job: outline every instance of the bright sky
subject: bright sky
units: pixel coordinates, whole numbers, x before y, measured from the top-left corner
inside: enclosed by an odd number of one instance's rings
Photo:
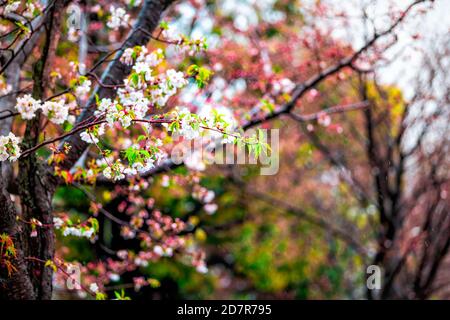
[[[390,64],[378,73],[379,79],[382,83],[399,85],[407,99],[414,94],[411,84],[411,80],[416,78],[421,69],[422,51],[427,50],[430,44],[438,39],[445,45],[443,35],[450,33],[450,0],[435,0],[433,8],[425,15],[410,17],[404,21],[401,28],[397,28],[398,41],[387,53],[396,57],[395,63]],[[400,8],[405,8],[416,0],[321,0],[338,11],[346,12],[351,18],[349,27],[336,26],[333,31],[335,36],[353,44],[356,50],[364,44],[364,30],[361,17],[363,6],[370,3],[368,13],[373,19],[378,31],[384,30],[390,26],[391,21],[387,17],[391,10],[391,4],[397,12]],[[264,19],[275,20],[281,17],[273,8],[274,0],[218,0],[223,11],[235,17],[235,27],[245,30],[251,24],[258,23],[258,18],[254,10],[256,8],[264,13]],[[209,34],[213,26],[213,19],[203,14],[199,20],[203,22],[193,31],[193,35]],[[189,4],[180,4],[180,9],[183,13],[179,30],[183,29],[182,23],[189,26],[195,11]],[[315,4],[316,0],[299,0],[299,9],[310,7]],[[340,19],[333,18],[322,21],[328,25],[335,26]],[[420,34],[422,38],[418,40],[412,40],[411,35]],[[211,46],[217,39],[209,35],[208,40]],[[313,18],[316,24],[318,19]],[[423,3],[420,7],[424,7]]]
[[[385,83],[393,83],[399,85],[407,98],[413,96],[413,90],[411,85],[411,79],[415,78],[420,70],[420,64],[422,57],[421,50],[427,50],[430,42],[439,39],[443,39],[443,35],[450,33],[450,0],[435,0],[433,8],[426,15],[412,19],[408,19],[398,33],[398,43],[388,52],[392,55],[407,47],[395,61],[395,63],[390,64],[380,72],[380,80]],[[393,0],[326,0],[330,4],[345,8],[349,14],[359,15],[361,6],[365,3],[371,2],[375,4],[372,12],[376,17],[375,24],[381,29],[388,27],[388,23],[384,22],[382,17],[389,11],[389,4]],[[355,21],[355,25],[351,28],[353,36],[351,40],[356,50],[362,45],[363,37],[362,26]],[[414,0],[397,0],[394,5],[405,8]],[[414,47],[409,45],[412,43],[410,35],[416,33],[420,34],[422,38],[414,42]],[[345,33],[348,37],[348,30],[345,30]],[[450,47],[450,43],[446,45]]]

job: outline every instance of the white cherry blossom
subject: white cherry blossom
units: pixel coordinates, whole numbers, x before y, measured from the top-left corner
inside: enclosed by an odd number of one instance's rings
[[[84,96],[84,95],[88,94],[91,88],[91,84],[92,84],[90,80],[86,79],[84,80],[83,80],[81,84],[76,87],[75,90],[76,95],[80,96]]]
[[[15,12],[19,7],[20,5],[20,1],[15,1],[6,5],[4,9],[4,14],[7,15],[7,14]]]
[[[61,99],[62,100],[56,101],[49,101],[45,102],[42,106],[42,110],[44,115],[47,116],[50,121],[56,124],[62,124],[67,120],[69,113],[69,106],[65,104],[65,101]]]
[[[21,140],[20,138],[15,136],[11,131],[7,136],[0,136],[0,161],[4,161],[10,159],[8,160],[12,162],[15,161],[19,158],[21,154],[21,150],[19,146],[19,144]]]
[[[172,86],[173,85],[176,88],[181,88],[187,84],[187,80],[185,78],[183,73],[181,72],[177,72],[177,71],[173,69],[170,69],[166,71],[167,82],[168,80]]]
[[[124,64],[129,66],[133,65],[134,61],[133,57],[134,49],[132,48],[128,48],[126,49],[125,49],[120,59],[120,61]]]
[[[125,168],[121,163],[119,159],[118,161],[117,160],[113,165],[109,166],[107,166],[103,171],[103,175],[108,179],[110,179],[114,181],[117,181],[125,178],[125,174],[123,172]]]
[[[117,30],[120,26],[124,26],[124,27],[128,26],[128,22],[130,17],[123,8],[116,8],[112,5],[110,9],[111,15],[107,23],[107,26],[112,29]]]
[[[153,79],[152,74],[152,70],[148,64],[144,62],[135,62],[137,63],[133,66],[133,70],[137,73],[140,74],[144,74],[145,80],[148,81],[152,81]]]
[[[21,14],[25,17],[29,19],[32,19],[34,17],[34,13],[36,8],[35,4],[32,2],[27,2],[26,5],[26,10]]]
[[[36,111],[42,106],[40,105],[41,101],[39,100],[35,100],[31,95],[27,94],[22,97],[18,97],[16,107],[17,111],[21,114],[22,119],[26,120],[30,120],[34,118]]]

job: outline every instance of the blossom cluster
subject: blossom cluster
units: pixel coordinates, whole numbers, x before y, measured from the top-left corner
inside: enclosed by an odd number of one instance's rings
[[[198,113],[192,113],[187,107],[177,107],[167,115],[173,121],[169,124],[165,124],[168,130],[182,137],[187,140],[193,140],[207,133],[209,137],[219,138],[223,138],[222,142],[225,143],[234,142],[233,136],[236,137],[234,130],[235,119],[230,113],[218,108],[205,109],[197,114]]]
[[[117,90],[117,99],[113,100],[106,98],[101,99],[98,104],[98,107],[95,113],[97,116],[104,115],[109,127],[113,127],[118,122],[124,130],[129,127],[133,119],[143,119],[148,112],[151,105],[155,105],[161,107],[165,105],[168,99],[176,93],[177,89],[181,88],[187,84],[184,74],[171,69],[162,74],[154,75],[153,68],[162,62],[164,57],[162,50],[157,50],[147,55],[146,47],[138,47],[131,49],[129,48],[124,51],[121,60],[124,64],[131,65],[134,72],[124,82],[124,87]]]
[[[11,162],[15,161],[19,158],[21,154],[21,150],[19,144],[21,140],[20,138],[15,136],[11,131],[7,136],[0,136],[0,161],[4,161],[9,159]]]
[[[90,80],[83,76],[81,76],[76,83],[75,88],[75,94],[78,96],[84,96],[90,92],[92,83]]]
[[[122,280],[123,276],[138,269],[147,267],[153,263],[167,257],[175,258],[186,264],[195,268],[198,273],[208,273],[205,258],[205,253],[199,249],[195,242],[192,234],[181,235],[180,233],[191,229],[198,223],[191,219],[187,222],[163,214],[154,208],[155,199],[146,199],[138,193],[126,194],[130,196],[116,207],[118,211],[131,217],[128,224],[122,226],[122,236],[126,239],[135,239],[139,240],[140,247],[139,251],[123,249],[116,252],[116,259],[112,258],[105,261],[90,262],[85,265],[79,265],[83,276],[81,282],[90,291],[76,291],[83,298],[89,293],[93,294],[97,298],[104,298],[105,285],[114,284]],[[159,287],[159,280],[142,276],[133,277],[134,290],[138,291],[144,286]],[[61,216],[54,220],[55,227],[60,228],[67,224],[67,217]],[[206,201],[213,201],[214,193],[204,189],[201,196]],[[65,283],[66,279],[56,274],[56,283]],[[113,194],[124,192],[125,188],[117,188]],[[101,205],[95,204],[94,209],[95,213]]]
[[[43,103],[39,100],[34,99],[31,95],[27,94],[17,99],[16,109],[24,120],[30,120],[34,118],[38,110],[42,110],[42,113],[53,123],[61,125],[67,120],[69,120],[69,113],[70,105],[66,103],[64,99],[61,99],[57,101],[46,101]]]
[[[99,124],[101,125],[96,125],[89,128],[85,131],[80,134],[81,139],[86,142],[89,143],[98,143],[99,141],[100,140],[96,137],[103,135],[105,132],[105,125],[103,124]]]
[[[151,119],[144,120],[152,106],[163,107],[171,96],[175,95],[178,90],[187,85],[188,81],[183,73],[170,68],[163,73],[155,74],[155,68],[164,61],[164,52],[160,49],[149,53],[146,48],[137,46],[137,47],[125,49],[121,58],[121,62],[132,67],[132,73],[124,82],[124,86],[117,89],[117,99],[104,98],[98,101],[95,115],[99,118],[104,118],[106,122],[99,125],[95,125],[80,134],[81,139],[89,143],[98,143],[99,137],[105,133],[106,127],[127,129],[134,121],[138,121],[147,132],[151,132]],[[106,162],[103,167],[103,174],[107,179],[118,180],[123,179],[127,175],[133,175],[147,171],[164,158],[164,154],[159,148],[162,144],[161,140],[146,139],[146,144],[134,143],[125,153],[129,166],[125,166],[119,159]],[[195,115],[187,111],[172,119],[162,120],[168,123],[178,120],[182,121],[179,134],[183,134],[188,138],[193,138],[199,135],[194,131]]]
[[[128,26],[128,23],[130,18],[129,14],[126,13],[125,9],[121,8],[116,8],[112,5],[110,8],[111,17],[110,15],[109,19],[107,23],[107,26],[112,29],[115,30],[122,26],[124,27]]]
[[[140,114],[140,118],[135,116],[141,112],[135,105],[130,104],[128,109],[123,108],[124,98],[113,101],[109,99],[102,99],[96,112],[97,116],[106,115],[106,124],[95,125],[81,133],[81,138],[88,143],[98,143],[98,136],[105,134],[105,125],[113,127],[117,124],[123,127],[131,125],[132,121],[144,122],[143,128],[149,133],[152,129],[148,122],[158,122],[170,132],[174,140],[180,137],[187,141],[201,137],[208,143],[236,143],[237,141],[248,142],[253,146],[257,146],[259,142],[255,137],[245,138],[234,132],[237,122],[229,111],[224,108],[205,108],[197,114],[184,107],[176,107],[168,113],[144,119],[145,114]],[[104,177],[115,181],[123,179],[128,175],[134,175],[145,172],[151,169],[166,157],[166,153],[160,149],[163,141],[144,135],[140,135],[135,143],[131,142],[131,146],[122,152],[129,165],[123,163],[121,159],[114,159],[112,156],[99,161],[98,166],[102,168]],[[196,150],[186,155],[184,161],[187,167],[196,171],[201,171],[205,169],[205,164],[202,159],[203,155],[200,151]],[[214,205],[207,206],[207,211],[211,213],[215,211]]]
[[[206,212],[207,213],[211,215],[215,213],[218,209],[218,205],[212,202],[214,201],[215,195],[214,191],[206,189],[205,187],[197,186],[195,186],[192,195],[193,198],[203,203],[204,203],[204,207],[203,207]]]
[[[295,87],[295,83],[291,81],[291,80],[287,78],[282,78],[284,79],[277,80],[272,83],[272,93],[275,94],[283,93],[287,94],[291,92]]]
[[[178,33],[174,27],[170,25],[166,22],[161,22],[160,26],[161,26],[162,30],[161,34],[164,38],[164,40],[172,43],[176,45],[178,50],[181,52],[185,52],[187,51],[189,55],[193,55],[198,52],[205,51],[208,47],[206,40],[204,37],[189,38],[182,34]]]
[[[121,163],[120,159],[119,159],[112,164],[107,166],[103,171],[103,175],[107,178],[115,181],[120,180],[125,178],[124,170],[125,168],[123,164]]]
[[[205,259],[205,253],[202,251],[197,250],[193,249],[190,249],[191,257],[191,264],[196,268],[197,272],[202,273],[207,273],[208,271],[207,264],[206,266]]]
[[[98,230],[98,221],[94,218],[90,218],[83,223],[75,224],[66,216],[64,217],[54,217],[53,220],[54,229],[61,230],[63,235],[67,236],[71,235],[77,237],[84,237],[90,239],[94,238]]]
[[[42,104],[41,107],[43,114],[52,122],[60,125],[64,123],[67,119],[69,115],[69,105],[67,105],[63,99],[61,99],[57,101],[47,101]]]
[[[12,2],[8,2],[4,9],[4,14],[6,15],[15,12],[19,7],[21,2],[19,1],[14,1]]]
[[[121,100],[133,95],[135,91],[146,91],[149,104],[155,105],[162,108],[167,102],[169,98],[175,94],[177,90],[183,87],[188,83],[183,73],[170,68],[164,73],[156,75],[153,69],[164,61],[164,52],[160,49],[154,51],[149,54],[145,47],[126,48],[121,60],[123,63],[132,67],[133,72],[125,82],[125,87],[117,90]]]
[[[32,96],[28,94],[21,97],[20,96],[17,100],[16,108],[19,113],[20,113],[22,118],[26,120],[30,120],[34,118],[35,116],[36,111],[40,109],[41,107],[41,101],[39,100],[35,100],[35,99],[31,97]]]
[[[154,210],[151,214],[141,205],[144,205],[142,198],[138,197],[133,199],[133,204],[127,207],[119,205],[119,210],[126,210],[127,214],[131,214],[130,225],[122,227],[121,235],[126,239],[132,239],[138,236],[141,241],[142,250],[137,253],[122,250],[117,252],[117,256],[123,261],[138,267],[146,267],[151,261],[155,261],[163,257],[171,257],[176,250],[181,250],[186,245],[187,241],[184,236],[179,236],[179,233],[186,229],[186,223],[179,219],[164,215],[160,211]],[[147,205],[153,205],[148,200]]]
[[[37,15],[38,13],[42,11],[41,5],[37,2],[29,1],[27,1],[25,5],[25,9],[21,14],[22,16],[26,18],[31,19]],[[4,14],[6,15],[12,13],[17,13],[21,3],[21,1],[7,1],[8,3],[4,8]]]
[[[160,163],[167,155],[161,150],[158,148],[162,145],[162,141],[159,139],[154,139],[154,142],[151,142],[148,138],[142,150],[139,144],[134,144],[124,152],[130,166],[130,167],[125,169],[124,173],[128,175],[136,175],[139,171],[139,173],[143,173],[155,167],[155,163]]]

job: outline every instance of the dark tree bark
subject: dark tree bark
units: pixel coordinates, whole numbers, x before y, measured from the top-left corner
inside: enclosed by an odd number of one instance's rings
[[[16,256],[12,262],[17,270],[10,277],[5,268],[0,268],[0,299],[3,300],[28,299],[35,299],[34,289],[28,273],[27,263],[24,259],[24,257],[19,227],[16,220],[17,212],[8,192],[7,191],[2,179],[0,179],[0,211],[1,215],[0,224],[0,234],[4,233],[10,236],[14,242],[16,250]],[[1,163],[0,168],[3,166]]]

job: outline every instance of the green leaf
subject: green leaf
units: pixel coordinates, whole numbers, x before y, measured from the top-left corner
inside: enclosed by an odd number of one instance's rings
[[[163,30],[167,30],[169,27],[167,22],[165,21],[161,21],[159,25]]]
[[[15,24],[24,32],[26,33],[30,33],[30,29],[20,22],[16,22]]]
[[[137,142],[139,142],[145,140],[147,137],[145,135],[141,135],[137,138]]]
[[[96,292],[96,297],[95,295],[96,300],[106,300],[106,294],[100,292]]]
[[[92,227],[95,231],[96,232],[98,232],[99,228],[99,223],[97,219],[92,217],[90,219],[90,223]]]
[[[139,75],[137,73],[133,73],[130,75],[132,84],[136,87],[138,85],[139,81]]]
[[[194,64],[194,65],[189,66],[186,72],[187,72],[188,75],[193,76],[197,74],[198,72],[199,66],[198,66]]]
[[[275,108],[274,104],[270,102],[266,99],[261,99],[261,103],[263,104],[263,109],[267,110],[268,112],[273,113],[275,109]]]

